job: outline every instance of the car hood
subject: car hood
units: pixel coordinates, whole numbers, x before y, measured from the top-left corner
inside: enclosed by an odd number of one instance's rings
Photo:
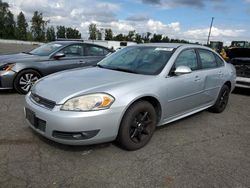
[[[108,92],[114,88],[133,82],[140,80],[144,80],[150,76],[129,73],[101,68],[94,67],[92,68],[78,69],[56,73],[52,75],[45,77],[41,79],[36,83],[32,89],[32,93],[34,93],[44,98],[54,101],[58,104],[63,104],[67,100],[75,96],[78,96],[84,94],[98,92]]]
[[[48,59],[48,57],[46,56],[41,57],[43,56],[32,55],[23,53],[19,53],[17,54],[1,55],[0,58],[0,66],[5,64],[8,63],[14,63],[23,62],[32,61],[32,62],[34,61],[38,61],[46,59]]]

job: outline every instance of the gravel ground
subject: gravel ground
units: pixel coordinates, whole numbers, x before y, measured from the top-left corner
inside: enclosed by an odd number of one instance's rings
[[[12,91],[0,91],[0,187],[70,187],[185,187],[234,187],[239,188],[250,187],[250,90],[237,89],[230,97],[229,105],[222,114],[215,114],[205,111],[199,113],[192,116],[164,126],[157,129],[152,139],[148,145],[140,150],[131,152],[122,150],[113,143],[109,143],[92,146],[65,146],[45,139],[33,132],[27,125],[23,115],[24,96],[19,95]],[[13,45],[8,47],[0,45],[0,53],[10,52],[27,49],[26,47]]]

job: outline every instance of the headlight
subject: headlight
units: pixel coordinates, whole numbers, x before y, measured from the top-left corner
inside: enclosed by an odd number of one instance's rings
[[[12,70],[12,69],[15,65],[15,63],[10,63],[0,66],[0,70],[3,71],[8,71]]]
[[[61,108],[61,110],[70,111],[90,111],[106,109],[110,107],[114,101],[114,98],[111,96],[107,94],[103,93],[95,93],[97,94],[92,94],[80,96],[78,97],[72,98],[65,102]]]

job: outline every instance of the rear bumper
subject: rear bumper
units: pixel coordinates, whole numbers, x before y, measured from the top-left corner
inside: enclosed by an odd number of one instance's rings
[[[237,77],[236,80],[236,85],[234,86],[239,87],[246,88],[250,88],[250,78],[242,77]]]
[[[16,75],[16,72],[10,71],[0,71],[0,90],[7,89],[12,89],[13,87],[13,82]]]

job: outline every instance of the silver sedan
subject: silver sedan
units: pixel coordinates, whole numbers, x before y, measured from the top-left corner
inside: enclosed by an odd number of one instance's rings
[[[215,52],[208,48],[199,45],[177,44],[163,44],[146,44],[127,47],[102,60],[97,67],[67,71],[55,74],[41,79],[33,86],[31,91],[26,95],[25,114],[31,128],[43,136],[60,143],[72,145],[80,145],[93,144],[117,140],[122,147],[128,150],[136,150],[146,145],[151,138],[156,127],[185,117],[208,108],[212,111],[218,113],[223,111],[226,107],[230,93],[235,87],[236,72],[233,66],[227,63]]]

